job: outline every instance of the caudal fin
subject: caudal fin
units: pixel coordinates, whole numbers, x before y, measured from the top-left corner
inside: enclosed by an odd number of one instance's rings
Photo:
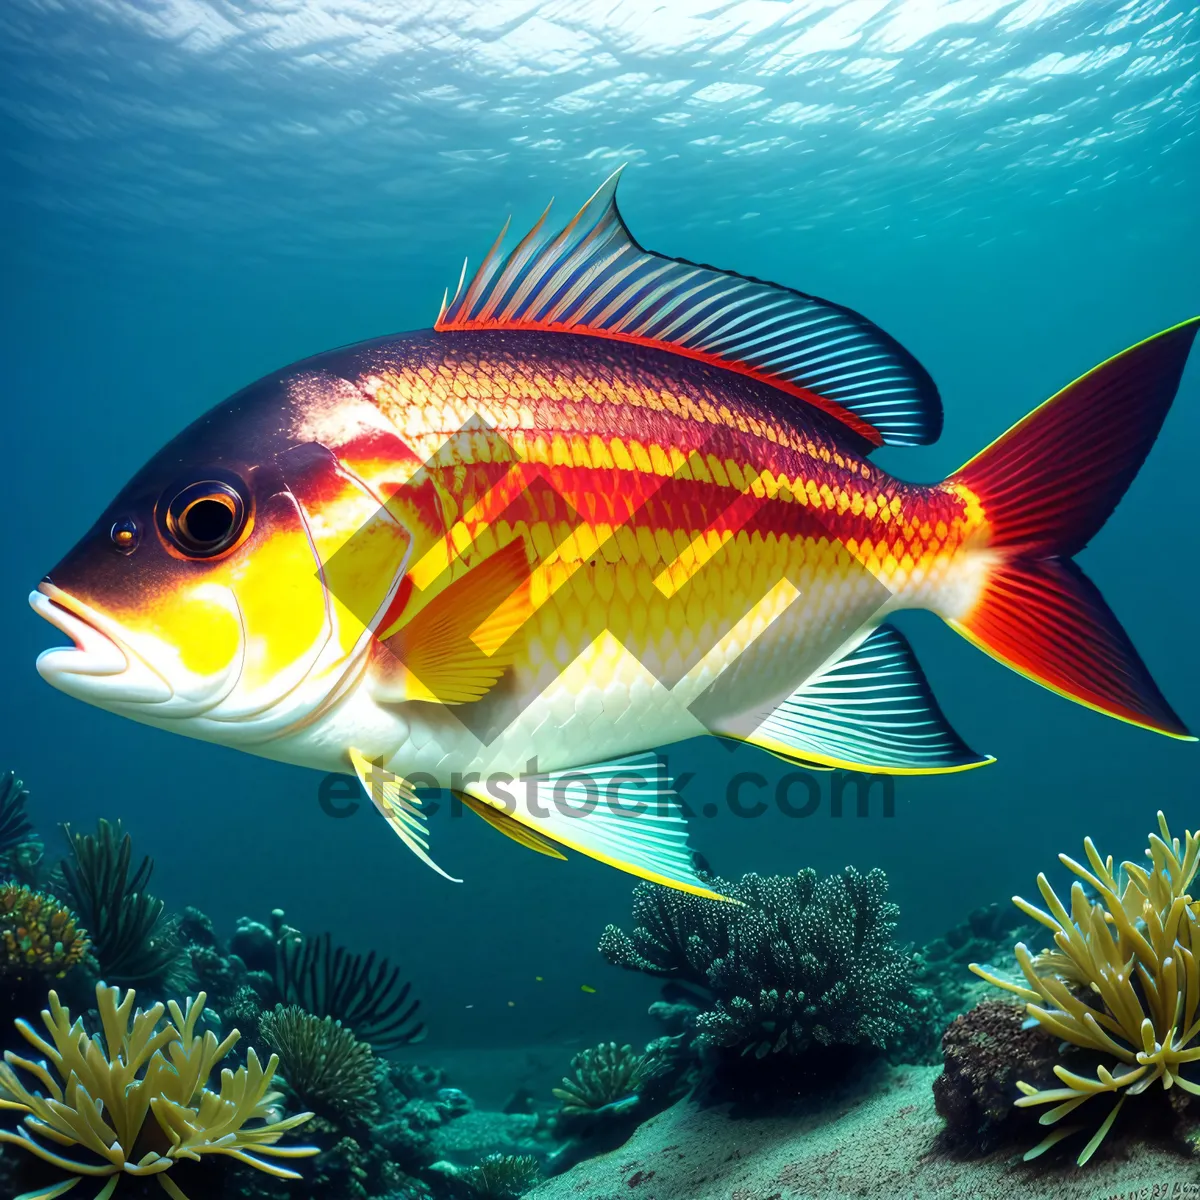
[[[948,482],[980,506],[988,528],[987,549],[994,558],[980,595],[968,612],[949,620],[953,627],[998,660],[1064,696],[1114,717],[1176,737],[1190,737],[1186,728],[1164,698],[1120,624],[1096,588],[1071,559],[1101,528],[1137,473],[1159,431],[1172,402],[1200,322],[1200,316],[1153,336],[1101,364],[1041,405],[965,465]]]

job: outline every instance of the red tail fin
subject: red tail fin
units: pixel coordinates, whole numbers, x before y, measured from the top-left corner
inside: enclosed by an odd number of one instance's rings
[[[1195,318],[1140,343],[1095,368],[1041,405],[958,471],[950,480],[977,497],[988,525],[990,549],[1000,555],[971,611],[950,623],[992,656],[1060,694],[1115,717],[1177,737],[1189,737],[1185,726],[1166,702],[1121,626],[1093,584],[1071,560],[1105,523],[1134,477],[1158,434],[1174,396],[1200,320]]]

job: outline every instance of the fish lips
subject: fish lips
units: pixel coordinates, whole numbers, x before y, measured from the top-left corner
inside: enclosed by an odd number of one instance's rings
[[[104,627],[111,622],[46,580],[29,597],[31,608],[70,639],[74,645],[52,647],[41,652],[36,661],[37,670],[44,680],[59,690],[98,706],[161,704],[173,698],[173,688],[122,643],[115,629],[111,632]]]

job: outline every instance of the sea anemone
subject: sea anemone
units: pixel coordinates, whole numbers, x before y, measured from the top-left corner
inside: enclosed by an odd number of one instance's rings
[[[497,1153],[488,1156],[479,1163],[463,1172],[458,1178],[465,1184],[474,1200],[515,1200],[537,1183],[540,1175],[537,1159],[530,1155],[505,1155]]]
[[[16,1131],[0,1130],[0,1141],[23,1148],[74,1177],[17,1200],[51,1200],[73,1189],[84,1178],[107,1178],[94,1200],[110,1200],[123,1174],[153,1177],[172,1200],[188,1200],[185,1192],[166,1174],[182,1160],[200,1161],[202,1155],[225,1155],[281,1179],[300,1179],[298,1173],[270,1161],[318,1154],[316,1147],[276,1145],[282,1135],[311,1119],[311,1112],[273,1121],[278,1094],[268,1090],[279,1061],[273,1054],[265,1068],[251,1048],[244,1068],[222,1070],[219,1092],[207,1087],[210,1073],[240,1038],[235,1029],[220,1043],[210,1030],[199,1036],[195,1028],[206,1004],[203,992],[183,1010],[173,1001],[134,1011],[135,993],[97,985],[96,998],[103,1035],[89,1036],[80,1019],[73,1020],[52,989],[42,1019],[50,1040],[43,1039],[27,1022],[17,1021],[18,1032],[45,1058],[40,1063],[7,1051],[0,1067],[1,1107],[26,1114]],[[28,1090],[13,1067],[31,1075],[42,1090]],[[64,1156],[63,1147],[87,1152],[87,1162]],[[159,1025],[168,1009],[171,1019]]]
[[[564,1118],[592,1117],[604,1112],[623,1111],[638,1104],[640,1087],[657,1073],[659,1064],[651,1056],[636,1052],[628,1045],[619,1047],[614,1041],[582,1051],[571,1060],[572,1077],[564,1077],[562,1087],[553,1089],[553,1095],[560,1101]]]
[[[93,941],[92,948],[107,983],[124,986],[167,982],[179,966],[183,952],[172,924],[163,917],[164,903],[144,890],[153,871],[153,860],[147,856],[131,875],[132,845],[119,820],[115,825],[101,819],[96,835],[73,834],[67,829],[72,855],[61,864],[70,896]]]
[[[90,944],[86,933],[78,927],[75,915],[53,896],[14,884],[0,885],[0,974],[26,979],[36,976],[47,978],[61,978],[82,960]]]
[[[369,1045],[357,1040],[352,1032],[330,1017],[321,1018],[294,1006],[279,1006],[259,1019],[260,1035],[279,1056],[283,1074],[291,1090],[304,1105],[316,1109],[343,1111],[368,1107],[376,1086],[376,1059]]]
[[[426,1027],[413,1019],[419,1007],[419,1000],[408,1000],[412,984],[400,982],[400,969],[371,951],[364,957],[333,945],[328,932],[317,939],[284,939],[277,947],[275,982],[284,1004],[293,1004],[320,1017],[329,1016],[354,1032],[357,1037],[380,1050],[411,1044],[423,1038]]]
[[[1015,906],[1053,932],[1056,949],[1033,956],[1022,942],[1014,950],[1027,986],[1001,978],[973,963],[974,973],[1026,1001],[1026,1013],[1061,1041],[1098,1053],[1109,1062],[1097,1065],[1094,1076],[1077,1073],[1060,1064],[1053,1071],[1064,1087],[1040,1090],[1027,1083],[1017,1083],[1023,1094],[1015,1103],[1022,1107],[1053,1105],[1040,1119],[1042,1124],[1059,1126],[1024,1157],[1035,1157],[1085,1126],[1081,1123],[1058,1124],[1099,1095],[1113,1095],[1117,1100],[1077,1158],[1083,1166],[1103,1141],[1127,1098],[1143,1094],[1157,1082],[1200,1096],[1200,1045],[1200,904],[1188,892],[1200,863],[1200,835],[1187,832],[1182,842],[1171,837],[1165,817],[1158,812],[1159,835],[1150,834],[1147,867],[1126,861],[1114,876],[1112,856],[1102,859],[1089,837],[1083,844],[1091,870],[1063,854],[1058,858],[1078,879],[1072,886],[1069,912],[1042,873],[1036,879],[1048,912],[1016,896]],[[1090,898],[1083,883],[1095,891],[1097,899]]]

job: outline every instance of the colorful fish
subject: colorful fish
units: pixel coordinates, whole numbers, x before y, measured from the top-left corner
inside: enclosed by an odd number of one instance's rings
[[[617,213],[614,175],[558,233],[538,225],[508,254],[497,244],[426,331],[373,340],[313,357],[266,376],[213,409],[153,457],[30,598],[34,608],[75,643],[40,655],[39,673],[61,690],[137,721],[323,771],[354,771],[405,844],[433,867],[420,791],[442,786],[511,838],[548,855],[566,846],[651,880],[710,896],[653,748],[703,733],[742,740],[802,766],[914,774],[960,771],[992,761],[968,748],[945,720],[891,612],[929,608],[986,652],[1037,682],[1093,709],[1176,738],[1188,736],[1100,594],[1072,560],[1107,520],[1151,447],[1175,394],[1200,317],[1130,347],[1067,386],[939,485],[905,484],[870,462],[876,446],[932,443],[942,428],[941,400],[929,374],[893,339],[857,312],[798,291],[643,250]]]

